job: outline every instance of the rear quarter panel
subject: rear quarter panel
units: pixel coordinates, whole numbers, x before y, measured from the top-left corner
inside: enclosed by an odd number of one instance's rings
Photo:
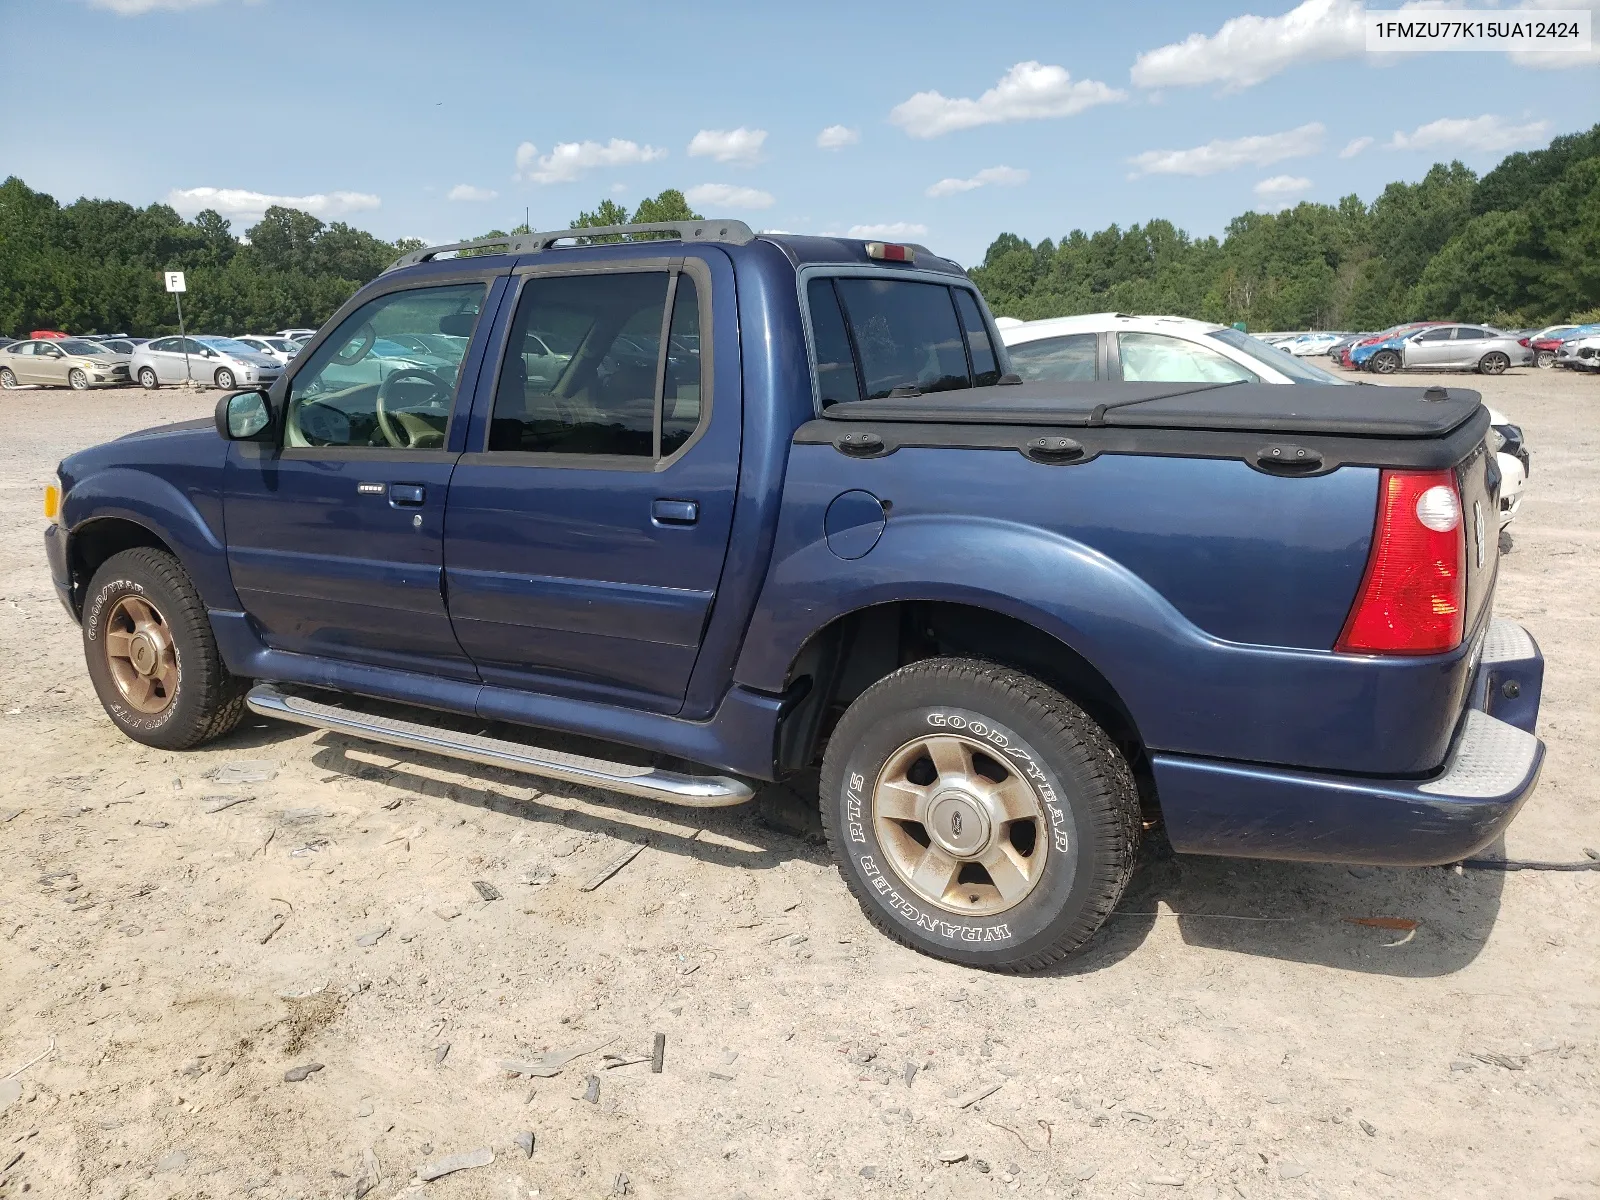
[[[736,674],[747,686],[777,691],[805,640],[841,614],[895,600],[943,600],[978,605],[1017,617],[1057,637],[1091,662],[1117,690],[1151,750],[1376,774],[1423,773],[1440,765],[1464,701],[1472,639],[1452,654],[1405,660],[1331,653],[1360,580],[1373,527],[1379,471],[1347,466],[1322,477],[1280,479],[1236,461],[1108,454],[1074,466],[1045,466],[1011,451],[906,448],[879,459],[851,459],[827,445],[796,445],[792,450],[773,562]],[[865,557],[846,562],[831,553],[823,531],[824,512],[834,497],[851,488],[865,489],[892,506],[882,537]]]

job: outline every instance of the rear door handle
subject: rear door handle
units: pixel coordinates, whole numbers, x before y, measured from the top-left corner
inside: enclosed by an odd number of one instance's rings
[[[425,489],[423,485],[413,484],[391,483],[388,490],[391,504],[398,506],[414,507],[421,506],[425,503]]]
[[[698,502],[692,500],[656,499],[652,507],[652,518],[655,523],[665,525],[690,526],[696,524],[698,517]]]

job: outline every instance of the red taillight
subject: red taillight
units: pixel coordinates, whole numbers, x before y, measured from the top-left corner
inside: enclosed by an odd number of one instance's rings
[[[868,257],[876,260],[898,262],[914,262],[914,250],[907,245],[878,242],[866,242],[865,249]]]
[[[1526,348],[1530,346],[1530,338],[1524,337],[1517,340],[1519,345]]]
[[[1342,652],[1389,654],[1433,654],[1455,649],[1463,639],[1466,580],[1466,549],[1461,499],[1452,471],[1416,472],[1384,470],[1381,475],[1377,519],[1365,575],[1335,649]]]

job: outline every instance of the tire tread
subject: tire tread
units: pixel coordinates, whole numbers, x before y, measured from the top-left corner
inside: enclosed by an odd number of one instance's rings
[[[1084,946],[1113,911],[1133,873],[1142,830],[1138,791],[1126,759],[1102,727],[1063,694],[1020,670],[980,659],[938,658],[906,665],[877,682],[858,698],[836,728],[825,757],[819,799],[822,803],[837,792],[844,753],[835,753],[835,745],[848,743],[856,723],[875,720],[873,700],[911,676],[941,678],[951,684],[986,684],[1011,693],[1047,732],[1053,757],[1071,757],[1096,785],[1097,795],[1088,795],[1093,825],[1079,834],[1097,846],[1096,871],[1089,904],[1050,946],[1024,958],[986,967],[993,971],[1023,974],[1048,968]],[[891,939],[912,949],[923,950],[882,915],[849,870],[839,869],[870,923]],[[831,820],[822,821],[836,865],[845,857]]]

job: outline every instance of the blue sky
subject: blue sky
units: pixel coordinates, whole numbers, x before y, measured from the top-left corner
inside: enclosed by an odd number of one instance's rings
[[[7,132],[0,168],[67,202],[81,195],[222,209],[240,233],[273,197],[379,233],[441,241],[519,222],[528,208],[536,228],[557,228],[609,195],[627,206],[668,186],[686,189],[708,215],[739,216],[759,228],[905,237],[972,264],[1001,230],[1038,238],[1167,216],[1194,234],[1218,233],[1237,212],[1357,193],[1369,201],[1390,179],[1418,179],[1432,162],[1457,157],[1481,173],[1506,153],[1600,122],[1600,53],[1522,59],[1501,53],[1370,56],[1362,49],[1360,0],[960,4],[917,2],[678,6],[614,0],[600,9],[480,0],[8,0],[7,30],[37,32],[36,53],[11,53],[0,91]]]

